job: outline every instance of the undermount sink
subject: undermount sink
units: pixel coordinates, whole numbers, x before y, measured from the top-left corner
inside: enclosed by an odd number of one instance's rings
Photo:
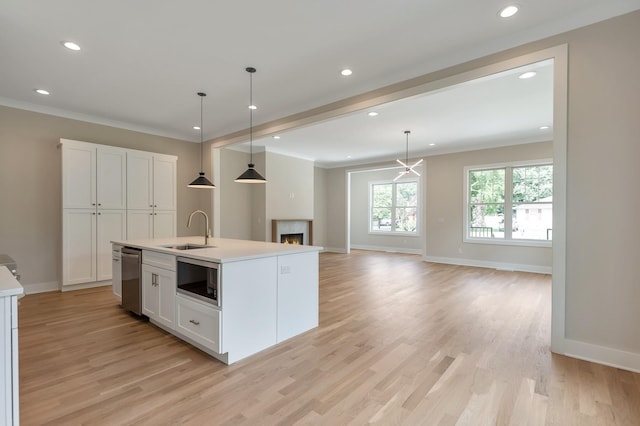
[[[196,249],[209,248],[213,248],[216,246],[203,245],[199,244],[187,243],[186,244],[172,245],[165,245],[160,247],[163,247],[178,250],[189,250]]]

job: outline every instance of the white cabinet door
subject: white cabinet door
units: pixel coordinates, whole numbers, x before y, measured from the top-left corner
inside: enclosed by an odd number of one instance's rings
[[[158,316],[159,294],[159,288],[154,275],[154,267],[143,264],[141,270],[142,278],[141,276],[142,294],[142,313],[150,318],[156,319]]]
[[[151,239],[153,236],[153,214],[152,210],[127,210],[127,218],[126,222],[127,230],[127,234],[126,239],[130,240],[145,239]]]
[[[166,211],[156,210],[153,216],[153,238],[170,238],[176,236],[176,211]]]
[[[150,153],[138,152],[127,152],[127,209],[146,209],[153,208],[153,157]]]
[[[164,156],[158,155],[154,155],[153,172],[153,192],[154,208],[157,210],[176,210],[176,161],[175,157]]]
[[[99,210],[97,216],[97,281],[108,280],[112,278],[112,240],[122,240],[126,239],[126,210]]]
[[[98,207],[104,209],[126,209],[126,178],[127,174],[126,165],[126,150],[112,147],[99,147],[97,150],[97,199]]]
[[[96,211],[92,209],[64,209],[63,214],[63,285],[69,285],[96,281]]]
[[[122,296],[122,278],[121,255],[121,246],[113,245],[112,252],[112,287],[113,293],[117,296],[121,298]]]
[[[142,312],[150,318],[172,329],[174,321],[176,286],[176,272],[143,264],[142,267],[142,296],[143,300],[142,307]]]
[[[91,208],[96,206],[96,148],[89,144],[73,143],[73,141],[63,141],[62,150],[62,162],[63,208]]]

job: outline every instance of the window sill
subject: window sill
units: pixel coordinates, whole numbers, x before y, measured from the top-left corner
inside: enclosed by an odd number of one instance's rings
[[[368,233],[369,235],[388,236],[409,237],[418,237],[421,235],[418,233],[407,232],[391,231],[369,231]]]
[[[464,243],[478,244],[499,245],[514,246],[533,247],[552,248],[552,241],[542,240],[534,240],[516,239],[508,240],[493,238],[494,239],[470,238],[466,237],[462,239]]]

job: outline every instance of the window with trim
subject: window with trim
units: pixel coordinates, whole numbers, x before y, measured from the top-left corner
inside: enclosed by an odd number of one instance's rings
[[[552,241],[553,195],[553,166],[550,161],[531,163],[521,163],[484,168],[480,167],[466,168],[467,196],[465,241],[483,241],[487,240],[535,244],[540,241]]]
[[[418,180],[403,180],[398,182],[390,182],[370,183],[370,207],[369,230],[373,233],[402,233],[417,234],[418,222]]]

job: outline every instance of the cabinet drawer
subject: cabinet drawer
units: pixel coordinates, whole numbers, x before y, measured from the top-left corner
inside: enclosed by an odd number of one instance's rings
[[[205,303],[182,296],[178,294],[176,297],[176,327],[177,331],[193,340],[220,354],[221,347],[220,340],[220,321],[221,311]]]
[[[174,255],[165,254],[147,250],[142,250],[142,263],[153,266],[166,269],[173,271],[176,271],[176,259]]]

